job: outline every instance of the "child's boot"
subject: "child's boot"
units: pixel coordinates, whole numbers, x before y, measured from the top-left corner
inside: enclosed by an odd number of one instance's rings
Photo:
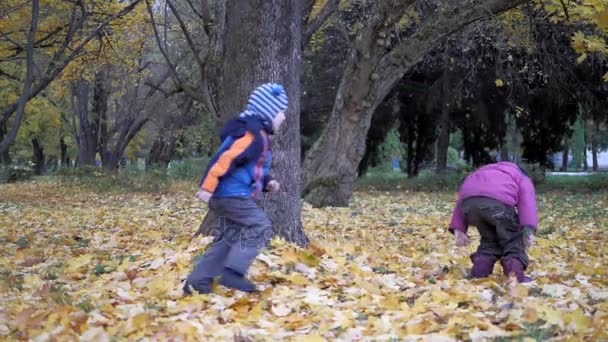
[[[470,276],[473,278],[483,278],[487,277],[493,273],[493,269],[496,259],[490,256],[478,254],[473,254],[471,257],[473,264],[472,270]]]
[[[527,283],[532,281],[532,278],[525,276],[524,271],[524,266],[521,261],[516,258],[511,257],[511,258],[500,260],[503,268],[504,275],[509,276],[512,272],[520,283]]]
[[[244,275],[234,270],[229,268],[225,268],[222,276],[219,282],[221,285],[238,290],[245,292],[256,292],[256,286],[251,282],[244,277]]]

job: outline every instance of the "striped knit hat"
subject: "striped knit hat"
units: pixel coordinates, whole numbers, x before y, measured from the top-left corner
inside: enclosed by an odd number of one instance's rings
[[[243,116],[247,116],[256,115],[260,116],[265,120],[269,122],[280,112],[286,110],[288,106],[288,97],[282,85],[274,83],[267,83],[260,86],[253,91],[249,98],[246,111],[240,115]]]

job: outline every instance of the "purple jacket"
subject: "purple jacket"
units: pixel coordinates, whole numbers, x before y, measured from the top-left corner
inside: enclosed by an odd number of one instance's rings
[[[499,163],[487,165],[475,171],[466,178],[459,189],[458,200],[449,227],[449,231],[453,233],[455,229],[466,233],[468,228],[468,224],[462,214],[460,206],[463,200],[467,198],[479,196],[491,198],[499,201],[509,206],[517,207],[520,226],[528,226],[536,230],[538,223],[538,218],[534,186],[530,178],[515,164],[508,162],[499,162]]]

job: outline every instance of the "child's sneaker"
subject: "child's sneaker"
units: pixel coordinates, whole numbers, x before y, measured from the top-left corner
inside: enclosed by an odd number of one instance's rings
[[[244,277],[243,275],[238,273],[231,269],[225,267],[224,273],[220,279],[219,284],[231,288],[245,292],[250,292],[248,293],[254,292],[257,290],[255,285]]]
[[[183,291],[184,295],[188,296],[193,294],[191,289],[198,291],[201,294],[206,294],[211,293],[211,287],[212,279],[207,279],[209,280],[205,280],[197,282],[196,284],[191,283],[190,281],[186,280],[183,287]]]

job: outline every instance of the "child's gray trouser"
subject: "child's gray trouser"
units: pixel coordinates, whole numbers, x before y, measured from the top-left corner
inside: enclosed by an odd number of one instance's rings
[[[201,258],[188,278],[189,282],[194,283],[221,275],[225,267],[232,269],[241,274],[245,275],[248,269],[259,253],[260,249],[267,246],[273,235],[271,222],[263,211],[259,208],[251,198],[235,197],[228,197],[224,198],[212,198],[209,203],[209,211],[207,215],[211,215],[209,222],[214,225],[210,231],[215,240]]]

